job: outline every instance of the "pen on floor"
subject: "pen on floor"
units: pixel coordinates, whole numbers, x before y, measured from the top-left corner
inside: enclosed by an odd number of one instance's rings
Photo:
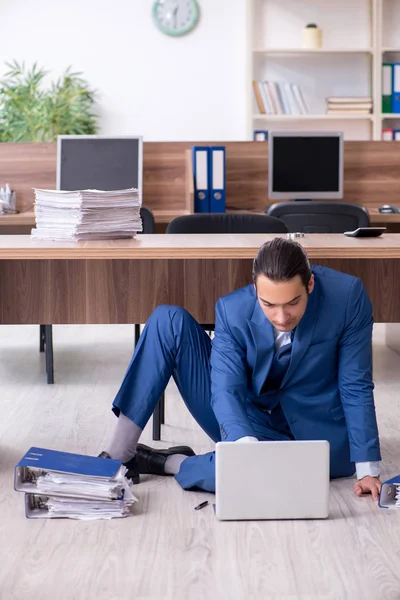
[[[208,505],[208,501],[205,501],[201,503],[195,507],[195,510],[199,510],[203,508]]]

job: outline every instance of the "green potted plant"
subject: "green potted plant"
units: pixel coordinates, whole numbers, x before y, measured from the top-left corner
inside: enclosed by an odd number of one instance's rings
[[[15,61],[7,64],[9,70],[0,82],[0,142],[47,142],[54,141],[59,134],[94,134],[98,132],[98,125],[94,107],[96,92],[91,89],[80,73],[72,72],[69,67],[60,78],[46,89],[43,85],[47,72],[35,63],[31,69],[27,69],[24,63],[20,64]]]

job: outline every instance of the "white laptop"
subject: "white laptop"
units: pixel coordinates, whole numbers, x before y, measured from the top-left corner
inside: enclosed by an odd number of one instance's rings
[[[300,519],[328,518],[329,485],[329,441],[263,441],[238,443],[232,442],[220,442],[216,444],[216,516],[222,520]]]

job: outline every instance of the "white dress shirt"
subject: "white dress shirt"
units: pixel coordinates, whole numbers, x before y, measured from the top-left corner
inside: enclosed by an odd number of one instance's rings
[[[357,479],[359,480],[366,476],[371,476],[375,477],[379,476],[380,472],[380,461],[368,461],[366,462],[359,462],[355,463]],[[275,346],[275,351],[277,351],[283,346],[291,342],[291,331],[285,332],[279,331],[274,328]],[[237,440],[237,442],[258,441],[257,437],[250,436],[246,436]]]

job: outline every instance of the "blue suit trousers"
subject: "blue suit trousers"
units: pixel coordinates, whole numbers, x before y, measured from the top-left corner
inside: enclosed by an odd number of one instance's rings
[[[211,340],[202,328],[186,310],[176,306],[161,305],[153,312],[145,326],[121,386],[113,403],[113,410],[118,416],[120,411],[143,429],[153,413],[159,399],[172,376],[189,411],[200,426],[215,443],[221,440],[220,428],[211,406],[211,390],[210,367]],[[184,489],[198,488],[211,492],[215,491],[215,452],[186,458],[175,478]],[[249,404],[247,410],[255,434],[259,440],[291,440],[293,436],[282,411],[278,405],[271,414],[253,404]]]

